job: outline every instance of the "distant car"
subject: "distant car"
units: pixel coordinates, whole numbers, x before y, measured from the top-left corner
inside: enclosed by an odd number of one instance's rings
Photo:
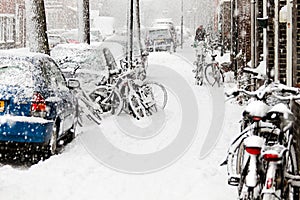
[[[170,27],[171,31],[175,31],[175,27],[173,22],[171,18],[161,18],[159,19],[155,19],[153,23],[152,22],[152,26],[165,25],[171,26]]]
[[[102,80],[104,78],[109,79],[109,70],[116,69],[117,65],[111,53],[108,48],[103,48],[97,45],[79,44],[64,44],[62,45],[57,45],[51,52],[51,56],[60,64],[59,66],[62,71],[67,78],[73,77],[74,76],[81,82],[82,88],[88,92],[94,89]],[[80,68],[76,70],[76,75],[72,74],[78,66]]]
[[[1,50],[0,53],[0,146],[1,156],[4,156],[3,151],[7,145],[11,148],[19,147],[12,153],[23,152],[19,149],[22,145],[24,151],[31,149],[31,153],[39,149],[52,154],[56,153],[60,140],[66,138],[69,140],[74,138],[78,114],[77,112],[78,108],[77,100],[70,89],[78,87],[78,82],[74,80],[67,82],[54,60],[48,56],[43,54],[25,53],[27,54]]]
[[[170,26],[157,26],[155,27],[151,27],[149,28],[147,33],[146,42],[147,50],[151,52],[154,51],[176,51],[176,38],[174,38],[169,27]]]
[[[63,36],[56,34],[48,34],[48,38],[49,48],[51,49],[56,46],[56,45],[61,44],[67,43],[66,37],[65,39]]]
[[[61,34],[62,36],[66,38],[67,42],[68,43],[72,43],[76,44],[80,43],[79,35],[78,33],[78,29],[70,29],[72,30],[68,30]],[[95,29],[91,29],[90,34],[90,41],[93,42],[100,42],[104,39],[99,30]]]
[[[95,28],[91,28],[90,32],[91,36],[91,41],[94,42],[101,42],[105,40],[105,38],[102,34],[100,30]]]
[[[175,26],[171,18],[161,18],[159,19],[155,19],[152,26],[154,27],[161,26],[168,26],[170,29],[171,34],[174,39],[175,42],[176,40],[177,42],[178,38]]]

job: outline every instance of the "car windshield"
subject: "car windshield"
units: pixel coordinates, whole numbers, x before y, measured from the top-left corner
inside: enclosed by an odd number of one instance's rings
[[[14,86],[18,86],[33,87],[33,80],[31,70],[33,66],[30,62],[18,60],[6,59],[1,59],[0,62],[0,84]]]
[[[97,72],[99,73],[100,71],[105,69],[105,62],[104,57],[100,50],[94,49],[85,49],[61,48],[57,48],[52,51],[51,54],[53,57],[59,60],[63,60],[63,59],[67,58],[66,65],[68,61],[78,63],[80,66],[80,70],[84,70]],[[74,65],[70,64],[69,67],[76,67],[76,65]]]
[[[58,43],[62,42],[63,38],[62,38],[58,36],[55,36],[51,35],[53,36],[48,36],[49,43],[50,42],[54,43]]]
[[[158,29],[156,30],[149,30],[149,37],[150,39],[154,39],[169,38],[170,36],[170,34],[168,29]]]
[[[105,64],[103,59],[102,58],[103,55],[99,52],[95,51],[85,51],[83,52],[79,52],[75,55],[78,55],[72,59],[77,62],[80,63],[80,69],[84,70],[88,70],[98,72],[104,69],[105,68]]]

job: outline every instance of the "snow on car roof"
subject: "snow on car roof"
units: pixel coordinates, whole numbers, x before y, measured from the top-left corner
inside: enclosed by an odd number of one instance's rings
[[[56,61],[64,63],[66,58],[71,60],[69,61],[72,61],[77,62],[82,64],[81,67],[84,68],[95,71],[104,70],[106,66],[105,60],[103,52],[103,48],[99,45],[89,45],[85,43],[80,43],[78,44],[60,44],[54,47],[51,52],[51,55]]]
[[[22,51],[4,50],[0,50],[0,56],[3,57],[18,57],[22,58],[37,57],[49,57],[49,55],[41,53],[32,52],[26,51],[22,52]]]
[[[103,49],[104,48],[99,45],[91,45],[84,43],[75,44],[71,43],[67,43],[69,44],[59,44],[53,48],[50,55],[56,58],[60,58],[68,56],[76,56],[76,53],[78,53],[90,51],[95,51],[95,50],[99,51],[99,52],[103,50]]]
[[[159,30],[166,29],[170,29],[170,26],[168,25],[156,25],[151,27],[147,30]]]
[[[49,55],[41,53],[31,52],[22,52],[14,51],[4,50],[0,50],[0,57],[7,57],[16,58],[25,59],[36,58],[38,59],[49,58]]]

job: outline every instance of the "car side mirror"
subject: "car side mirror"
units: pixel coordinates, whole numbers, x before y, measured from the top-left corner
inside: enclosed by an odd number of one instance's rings
[[[71,89],[75,89],[80,87],[80,82],[76,79],[68,79],[67,83],[67,87]]]

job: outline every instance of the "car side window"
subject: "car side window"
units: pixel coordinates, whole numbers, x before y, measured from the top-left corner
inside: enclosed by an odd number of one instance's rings
[[[65,79],[58,67],[54,62],[55,61],[49,60],[45,60],[44,63],[46,74],[49,81],[49,83],[52,88],[52,89],[67,90],[68,90]]]

